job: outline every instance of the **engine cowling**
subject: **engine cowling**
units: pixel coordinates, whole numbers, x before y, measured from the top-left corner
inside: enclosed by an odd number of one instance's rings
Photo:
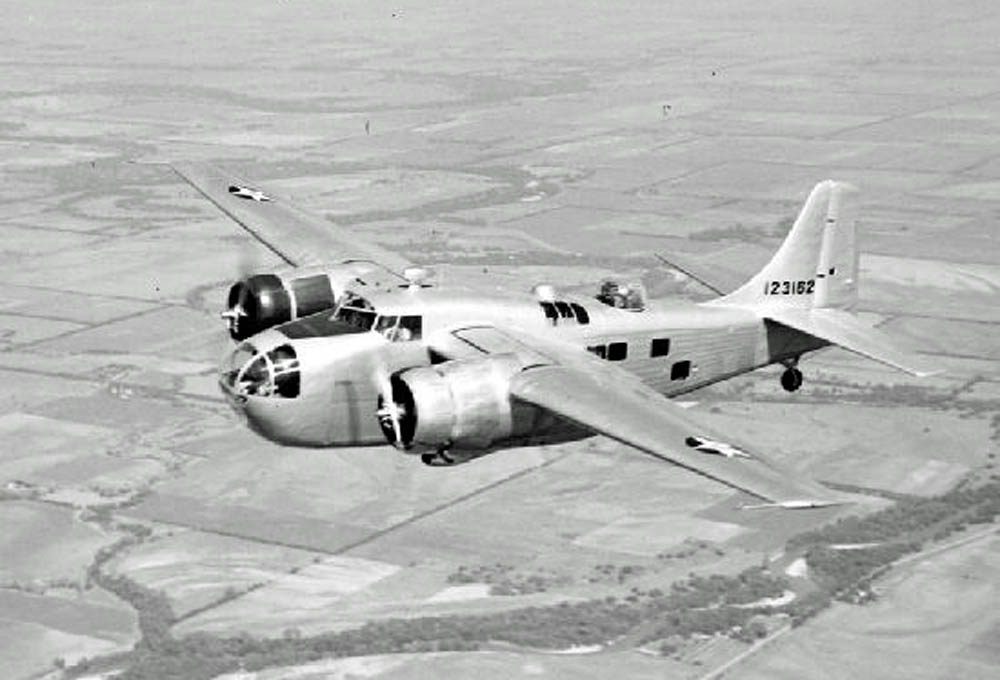
[[[277,274],[261,274],[249,277],[236,283],[230,288],[227,299],[227,309],[222,315],[227,321],[230,334],[233,339],[239,341],[247,338],[265,329],[290,320],[292,309],[290,297],[282,279]]]
[[[522,434],[533,425],[532,419],[521,417],[518,411],[530,407],[512,403],[509,392],[510,378],[522,369],[522,363],[513,355],[500,355],[483,359],[454,361],[404,370],[391,378],[392,399],[395,405],[394,413],[386,410],[383,403],[379,403],[380,425],[389,443],[408,452],[485,449],[505,439]],[[392,417],[398,418],[398,425],[393,424]]]
[[[321,269],[301,269],[279,274],[273,273],[253,275],[233,284],[228,293],[226,311],[221,315],[227,320],[231,338],[240,341],[274,326],[335,307],[342,294],[363,277],[368,278],[374,267],[370,263],[352,262]]]

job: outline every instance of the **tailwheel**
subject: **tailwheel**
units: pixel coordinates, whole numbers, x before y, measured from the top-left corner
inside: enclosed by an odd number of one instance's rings
[[[781,374],[780,382],[784,390],[788,392],[795,392],[800,388],[803,382],[803,376],[801,371],[794,367],[789,367]]]

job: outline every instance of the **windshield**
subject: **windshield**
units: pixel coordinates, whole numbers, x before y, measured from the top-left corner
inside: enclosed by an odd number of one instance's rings
[[[374,329],[391,342],[406,342],[420,339],[422,328],[421,316],[379,316]]]
[[[373,327],[376,318],[376,314],[373,310],[360,308],[352,306],[343,305],[338,307],[334,315],[335,319],[365,330],[369,330]]]

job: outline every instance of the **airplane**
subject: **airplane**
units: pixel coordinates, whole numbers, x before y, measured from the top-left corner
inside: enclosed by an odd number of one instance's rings
[[[791,393],[802,385],[801,356],[833,345],[919,376],[932,374],[853,313],[858,299],[857,189],[829,179],[815,185],[786,238],[768,263],[744,284],[700,303],[676,299],[647,299],[640,289],[604,281],[592,296],[566,293],[544,284],[524,291],[499,291],[461,284],[436,285],[429,271],[390,251],[208,163],[172,163],[174,171],[288,265],[280,271],[245,276],[231,287],[223,315],[236,346],[223,361],[218,382],[223,394],[252,430],[271,441],[290,446],[335,447],[388,444],[433,466],[450,466],[513,447],[561,443],[601,434],[651,456],[753,495],[759,503],[747,507],[813,508],[845,503],[844,497],[811,480],[796,477],[761,454],[733,444],[670,398],[769,365],[785,365],[780,384]],[[711,288],[711,280],[691,274]]]

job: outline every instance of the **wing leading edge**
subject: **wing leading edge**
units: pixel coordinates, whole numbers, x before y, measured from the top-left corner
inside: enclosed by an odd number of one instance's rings
[[[689,413],[630,374],[585,352],[537,339],[510,335],[493,327],[480,326],[473,328],[458,328],[432,341],[433,348],[452,358],[469,358],[502,352],[517,354],[527,368],[513,377],[509,391],[513,397],[551,412],[594,432],[619,441],[653,457],[687,469],[762,499],[763,503],[752,507],[812,508],[843,504],[848,501],[816,483],[796,478],[762,456],[744,448],[726,445],[726,436],[696,423]],[[706,441],[716,445],[709,453],[702,444]],[[740,455],[725,455],[724,450],[739,451]]]
[[[771,505],[792,509],[823,507],[845,502],[823,487],[804,480],[797,480],[758,454],[744,453],[740,456],[712,455],[691,447],[690,441],[703,438],[724,441],[724,437],[692,424],[688,415],[677,405],[650,389],[638,386],[630,381],[607,384],[575,369],[555,365],[528,369],[514,377],[510,392],[518,398],[546,409],[591,430],[631,446],[651,456],[677,465],[763,499],[762,508]]]
[[[406,258],[367,241],[322,217],[304,210],[224,170],[206,163],[187,162],[171,164],[171,168],[181,177],[261,243],[288,264],[295,267],[336,263],[354,260],[373,262],[388,271],[397,274],[412,265]]]

